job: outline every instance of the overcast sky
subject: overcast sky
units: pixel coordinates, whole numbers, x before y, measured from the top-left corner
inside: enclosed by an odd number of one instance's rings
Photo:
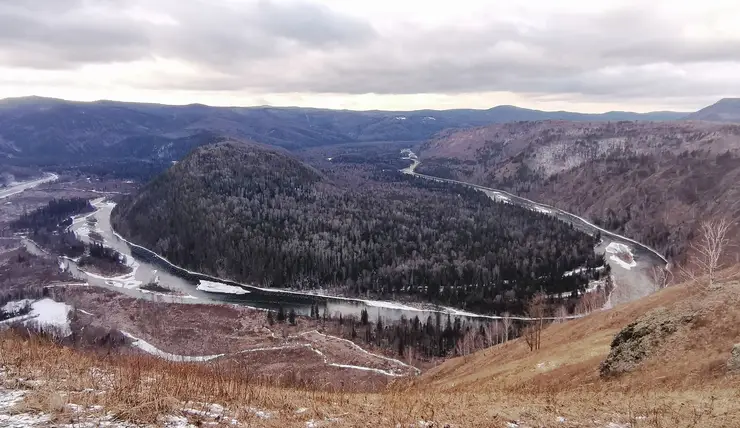
[[[215,105],[292,105],[355,109],[484,108],[507,103],[532,108],[586,111],[627,110],[695,110],[722,97],[740,96],[740,0],[594,0],[457,0],[453,1],[381,0],[0,0],[0,97],[36,95],[82,100],[109,99],[183,104],[197,102]]]

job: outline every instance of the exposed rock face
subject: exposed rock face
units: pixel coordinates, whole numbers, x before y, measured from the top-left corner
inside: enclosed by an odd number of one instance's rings
[[[727,367],[729,371],[734,372],[740,372],[740,342],[739,344],[735,344],[732,350],[731,355],[727,363]]]
[[[611,350],[605,361],[601,363],[600,371],[601,377],[610,377],[631,371],[657,350],[667,338],[675,333],[682,326],[691,322],[695,316],[691,314],[673,314],[664,309],[660,308],[644,316],[622,329],[615,337],[611,345]]]

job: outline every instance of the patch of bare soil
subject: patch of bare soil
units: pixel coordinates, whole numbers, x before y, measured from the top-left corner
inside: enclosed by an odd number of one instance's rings
[[[22,298],[26,295],[40,295],[47,286],[62,283],[77,282],[74,278],[67,273],[60,271],[56,258],[39,257],[28,253],[24,248],[18,248],[0,253],[0,297],[5,296],[9,298],[14,296]]]

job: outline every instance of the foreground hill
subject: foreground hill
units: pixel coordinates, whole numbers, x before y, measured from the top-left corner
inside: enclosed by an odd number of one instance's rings
[[[701,282],[672,287],[636,302],[594,314],[580,320],[550,326],[543,333],[543,344],[539,351],[531,353],[522,339],[485,350],[470,356],[451,360],[423,375],[417,388],[436,394],[454,394],[460,396],[487,397],[492,401],[505,400],[532,394],[532,399],[498,410],[520,426],[555,426],[560,419],[565,426],[636,427],[674,426],[730,427],[740,426],[740,403],[733,398],[740,384],[740,353],[732,350],[740,336],[740,287],[738,269],[725,272],[725,280],[721,285],[708,289],[700,286]],[[547,405],[533,397],[546,398]]]
[[[523,120],[558,119],[579,121],[588,120],[666,120],[681,118],[685,113],[662,112],[642,114],[624,112],[612,112],[601,115],[564,112],[547,112],[503,106],[485,110],[426,110],[406,112],[329,110],[304,108],[242,107],[213,107],[202,105],[175,106],[104,101],[88,103],[33,97],[0,100],[0,160],[37,164],[47,162],[67,163],[111,157],[142,157],[149,160],[165,157],[169,160],[180,159],[158,152],[160,146],[179,147],[180,139],[206,133],[250,140],[291,149],[350,142],[375,141],[419,141],[427,139],[443,129],[468,127],[494,123]],[[149,145],[154,146],[150,154],[140,152]]]
[[[66,348],[46,339],[0,332],[0,422],[18,426],[122,426],[134,422],[150,426],[229,425],[271,427],[379,426],[520,428],[551,427],[622,428],[631,427],[740,427],[740,401],[736,400],[740,381],[740,352],[733,361],[731,349],[740,336],[740,297],[737,271],[726,273],[721,285],[708,290],[690,284],[669,288],[640,301],[544,329],[540,351],[531,352],[522,338],[447,362],[412,381],[400,381],[379,392],[337,392],[288,382],[276,387],[273,383],[255,378],[249,370],[216,360],[197,363],[174,363],[146,356]],[[604,374],[604,367],[621,361],[624,372]],[[278,357],[288,352],[277,350]]]
[[[393,296],[397,294],[486,312],[523,311],[523,301],[541,289],[548,293],[569,293],[584,288],[588,279],[601,276],[597,269],[604,260],[592,251],[599,238],[589,236],[554,218],[523,208],[496,202],[476,190],[408,177],[394,170],[361,165],[329,163],[327,171],[319,171],[276,149],[233,141],[200,148],[146,186],[139,194],[124,200],[113,210],[112,223],[120,234],[163,255],[172,262],[191,269],[244,282],[274,287],[311,288],[335,288],[343,294]],[[581,276],[564,274],[584,266]]]
[[[534,199],[589,217],[609,229],[624,233],[658,249],[669,257],[683,255],[699,220],[724,216],[738,218],[737,206],[733,205],[740,195],[740,125],[720,124],[701,122],[628,122],[594,123],[552,122],[547,121],[496,125],[468,130],[450,131],[422,145],[420,155],[422,162],[419,172],[508,189]]]

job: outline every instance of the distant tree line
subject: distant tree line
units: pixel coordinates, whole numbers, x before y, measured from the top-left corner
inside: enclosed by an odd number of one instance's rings
[[[78,198],[65,199],[53,199],[45,206],[28,213],[24,213],[21,217],[11,223],[11,227],[18,230],[23,229],[28,230],[53,229],[71,224],[70,217],[81,214],[93,212],[94,210],[88,199]]]
[[[29,213],[25,213],[17,220],[11,223],[11,229],[17,232],[19,231],[28,233],[29,238],[42,247],[54,253],[63,255],[73,258],[82,257],[79,262],[79,266],[94,265],[106,273],[122,273],[129,270],[125,265],[126,258],[116,250],[105,246],[100,242],[93,242],[89,245],[85,245],[69,228],[72,223],[72,216],[93,212],[94,208],[87,199],[77,198],[71,199],[56,199],[41,207]],[[88,225],[95,225],[93,219],[88,219]],[[90,237],[95,236],[96,232],[91,232]]]

